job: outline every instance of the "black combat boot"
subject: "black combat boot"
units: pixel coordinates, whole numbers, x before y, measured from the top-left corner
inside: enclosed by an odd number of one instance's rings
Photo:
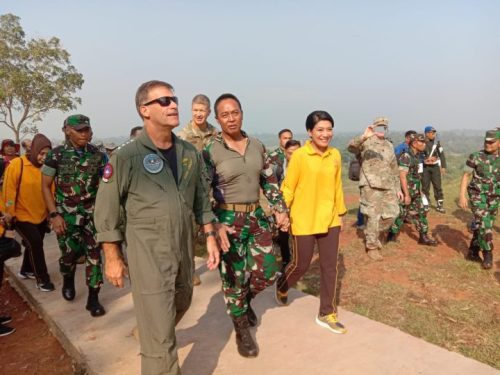
[[[469,248],[469,250],[465,258],[470,261],[475,262],[481,262],[481,259],[479,255],[479,247],[471,244]]]
[[[421,244],[429,246],[433,246],[437,245],[437,241],[434,241],[436,240],[430,238],[426,233],[420,233],[420,237],[419,238],[418,243]]]
[[[233,318],[233,322],[236,334],[236,341],[239,354],[244,357],[257,357],[259,351],[257,346],[250,333],[249,329],[249,323],[246,315],[237,318]]]
[[[258,320],[256,315],[250,304],[252,299],[249,292],[249,294],[247,294],[247,301],[248,305],[247,312],[247,316],[248,322],[250,327],[254,327],[258,324]]]
[[[90,313],[92,317],[97,317],[101,316],[105,314],[105,310],[103,306],[99,303],[98,297],[100,289],[101,288],[93,288],[89,287],[89,293],[86,308]]]
[[[487,270],[492,268],[493,259],[492,255],[492,251],[483,251],[483,258],[482,265],[483,269]]]
[[[76,291],[75,293],[75,288],[74,277],[75,277],[74,273],[70,275],[65,275],[63,276],[63,280],[62,295],[64,299],[68,301],[72,301],[75,297]]]
[[[389,242],[398,242],[397,239],[398,234],[394,233],[391,231],[389,231],[386,239],[387,244]]]

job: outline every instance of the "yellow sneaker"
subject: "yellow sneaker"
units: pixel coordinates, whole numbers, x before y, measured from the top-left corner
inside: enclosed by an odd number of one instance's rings
[[[335,313],[331,313],[333,314],[323,315],[325,316],[318,315],[316,318],[316,323],[321,326],[328,329],[333,332],[336,333],[340,334],[344,334],[348,331],[347,330],[337,319],[337,317]]]

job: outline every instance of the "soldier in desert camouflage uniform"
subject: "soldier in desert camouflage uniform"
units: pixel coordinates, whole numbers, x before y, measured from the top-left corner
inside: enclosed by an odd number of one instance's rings
[[[422,165],[419,159],[419,155],[425,148],[425,136],[422,134],[411,134],[409,140],[409,149],[401,154],[398,160],[399,165],[401,186],[404,194],[404,201],[400,203],[400,215],[397,217],[388,234],[387,241],[395,241],[398,234],[407,216],[415,225],[420,235],[418,243],[426,245],[437,245],[436,241],[428,237],[428,221],[426,217],[426,212],[422,201],[421,184]]]
[[[388,126],[388,118],[381,117],[376,119],[372,125],[368,126],[363,134],[352,139],[348,146],[348,150],[356,155],[361,163],[361,168],[359,184],[360,190],[360,210],[366,216],[365,245],[368,256],[373,260],[382,260],[382,255],[378,252],[382,247],[379,237],[380,233],[388,230],[399,213],[398,198],[402,198],[400,187],[398,167],[393,145],[385,137]]]
[[[500,161],[498,153],[498,149],[500,141],[500,128],[486,132],[483,150],[471,154],[466,162],[461,183],[459,201],[460,205],[464,210],[469,206],[466,197],[466,191],[468,192],[470,205],[473,213],[476,226],[475,227],[467,256],[468,260],[480,262],[479,249],[483,252],[482,268],[487,269],[492,268],[493,260],[492,254],[493,248],[493,225],[498,209],[500,193]],[[472,179],[468,182],[472,174]]]
[[[284,230],[288,229],[288,221],[287,210],[278,187],[276,177],[269,162],[264,145],[257,139],[249,137],[241,130],[243,114],[239,100],[233,94],[223,94],[217,100],[214,107],[217,120],[222,130],[203,151],[204,158],[215,201],[215,213],[219,221],[218,232],[223,253],[219,267],[228,313],[233,320],[239,354],[246,357],[254,357],[258,355],[258,349],[248,329],[257,324],[257,318],[250,305],[250,300],[274,282],[278,268],[272,249],[272,237],[269,224],[263,210],[259,204],[260,187],[264,192],[274,213],[279,227]]]
[[[64,279],[62,294],[66,300],[74,300],[75,294],[74,277],[77,263],[80,258],[85,257],[86,275],[86,283],[89,289],[89,295],[86,307],[94,317],[104,315],[105,311],[98,301],[98,295],[103,279],[101,265],[101,250],[96,241],[93,217],[95,199],[100,177],[107,160],[106,155],[89,143],[92,133],[89,118],[83,115],[71,115],[64,122],[65,144],[49,151],[42,169],[42,190],[49,214],[51,225],[57,236],[61,254],[59,261],[60,269]],[[55,181],[55,200],[51,190],[52,182]]]
[[[217,129],[206,121],[211,112],[210,107],[210,100],[206,95],[198,94],[192,100],[192,119],[184,128],[179,131],[178,136],[179,138],[192,144],[199,153],[206,146],[217,133]],[[201,281],[198,275],[194,273],[195,267],[194,258],[196,241],[193,241],[193,247],[192,251],[193,259],[193,286],[201,285]],[[199,232],[196,228],[198,227],[194,221],[193,223],[194,228],[193,233],[196,237]]]

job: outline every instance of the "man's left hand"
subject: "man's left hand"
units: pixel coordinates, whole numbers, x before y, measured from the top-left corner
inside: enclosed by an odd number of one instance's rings
[[[287,232],[289,228],[290,221],[289,220],[288,214],[285,212],[275,212],[276,223],[278,227],[281,231]]]
[[[442,176],[446,175],[446,169],[445,168],[441,168],[441,175],[444,175]]]
[[[208,258],[206,263],[209,270],[214,270],[218,267],[220,260],[220,250],[215,237],[211,236],[210,235],[207,239],[207,244],[206,242],[207,248]]]

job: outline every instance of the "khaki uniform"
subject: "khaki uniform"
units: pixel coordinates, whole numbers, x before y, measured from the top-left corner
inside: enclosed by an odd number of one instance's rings
[[[144,131],[137,139],[128,142],[117,149],[105,169],[96,200],[95,220],[98,242],[121,242],[127,239],[127,255],[134,302],[140,335],[143,374],[180,374],[175,335],[175,320],[183,315],[190,305],[192,294],[192,223],[193,217],[199,225],[212,222],[215,218],[211,210],[206,179],[203,177],[201,157],[193,146],[173,136],[176,151],[178,179],[177,184],[167,161]],[[126,215],[126,225],[124,234],[120,214],[122,206]]]
[[[382,247],[378,237],[381,232],[387,230],[391,225],[399,213],[399,207],[397,195],[397,191],[400,191],[400,185],[398,165],[394,151],[393,145],[385,139],[381,139],[374,135],[364,141],[363,136],[358,136],[351,140],[348,146],[348,150],[356,155],[361,162],[361,170],[359,183],[360,191],[360,209],[366,218],[365,238],[366,242],[365,246],[367,250],[374,250]]]
[[[214,136],[216,136],[218,132],[216,128],[207,122],[207,128],[203,131],[193,124],[192,120],[182,129],[181,129],[177,135],[180,139],[184,140],[192,144],[200,153],[206,145],[207,146]]]

